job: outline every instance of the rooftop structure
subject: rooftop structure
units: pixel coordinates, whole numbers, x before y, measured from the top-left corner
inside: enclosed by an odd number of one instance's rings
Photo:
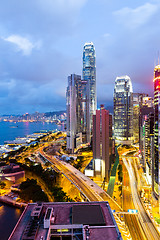
[[[118,229],[108,202],[102,202],[66,203],[56,203],[44,203],[36,204],[38,203],[28,204],[8,240],[16,240],[20,239],[25,240],[37,239],[50,240],[48,239],[71,240],[75,239],[84,240],[106,240],[106,235],[108,240],[115,239],[122,239],[121,235]]]

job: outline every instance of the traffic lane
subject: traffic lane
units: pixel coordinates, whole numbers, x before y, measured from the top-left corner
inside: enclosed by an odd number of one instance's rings
[[[134,205],[136,204],[136,207],[139,213],[138,217],[144,233],[146,234],[147,239],[151,240],[151,239],[155,240],[159,240],[160,238],[160,236],[157,230],[154,225],[151,221],[143,206],[141,202],[141,200],[139,196],[137,191],[137,187],[135,183],[135,177],[133,168],[131,162],[124,159],[125,165],[129,173],[131,189],[132,190],[132,194]]]
[[[128,209],[135,209],[133,202],[131,190],[130,185],[129,177],[128,172],[124,164],[123,165],[123,200],[123,207],[124,211],[128,211]],[[141,229],[141,226],[139,225],[139,221],[137,217],[138,216],[132,215],[125,215],[124,218],[127,225],[129,229],[132,239],[143,239],[145,240],[146,238],[144,234]]]
[[[83,193],[87,196],[87,199],[88,197],[90,201],[101,201],[101,199],[96,196],[95,197],[95,193],[85,185],[81,179],[77,177],[78,176],[68,170],[68,168],[62,164],[62,163],[52,156],[49,156],[45,154],[45,157],[49,159],[52,163],[56,165],[56,167],[68,177],[75,185],[81,189]],[[44,154],[41,150],[41,155],[42,153]]]
[[[91,193],[92,191],[92,197],[91,201],[108,201],[110,205],[111,209],[115,209],[117,211],[122,211],[122,209],[114,203],[113,199],[109,198],[105,192],[101,189],[101,191],[99,194],[97,191],[97,187],[99,188],[96,184],[96,189],[94,189],[95,182],[90,182],[93,184],[88,184],[86,183],[84,177],[80,176],[82,175],[84,176],[83,174],[76,169],[71,169],[71,167],[73,168],[70,164],[68,169],[67,167],[69,166],[65,162],[61,161],[55,157],[50,155],[48,157],[48,154],[44,153],[42,149],[41,150],[41,154],[45,156],[46,158],[52,159],[52,163],[57,167],[59,166],[60,168],[59,170],[63,172],[68,170],[69,172],[67,173],[71,173],[74,174],[75,178],[76,186],[78,185],[79,187],[79,182],[77,182],[77,177],[79,180],[83,185],[83,186],[87,186],[87,193],[85,189],[85,193],[88,194],[88,189]],[[91,181],[90,178],[89,180]],[[83,179],[84,181],[82,181]],[[92,189],[91,187],[92,185]],[[91,198],[91,195],[90,196]]]

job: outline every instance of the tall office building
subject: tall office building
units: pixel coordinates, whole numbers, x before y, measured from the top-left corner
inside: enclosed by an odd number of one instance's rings
[[[87,81],[83,80],[80,81],[77,87],[78,88],[77,95],[77,106],[76,110],[77,114],[77,131],[78,133],[82,133],[82,139],[83,143],[89,143],[90,141],[90,128],[89,121],[90,123],[89,103],[88,90],[88,86]]]
[[[92,119],[93,114],[95,114],[97,106],[96,88],[96,57],[95,50],[94,46],[92,42],[88,42],[90,43],[85,43],[83,50],[83,78],[88,84],[88,92],[90,108],[90,119],[87,120],[90,122],[90,129],[92,125]]]
[[[159,199],[159,197],[160,191],[159,193],[160,185],[160,121],[159,117],[160,111],[160,73],[160,65],[157,65],[154,69],[154,108],[154,166],[153,170],[154,172],[152,177],[153,179],[153,191],[156,198]]]
[[[93,115],[93,153],[94,165],[94,169],[95,175],[98,175],[107,181],[109,180],[109,174],[111,165],[110,161],[110,157],[112,153],[112,115],[109,114],[109,111],[104,108],[104,105],[101,105],[101,109],[100,110],[96,110],[96,115]]]
[[[73,74],[72,75],[68,77],[68,85],[66,95],[67,103],[67,148],[70,152],[74,152],[74,148],[76,147],[76,142],[77,124],[77,114],[76,110],[77,104],[77,88],[78,82],[82,81],[81,80],[81,76]]]
[[[131,79],[127,76],[120,76],[122,77],[117,77],[115,81],[114,96],[114,137],[116,142],[119,143],[124,143],[128,144],[132,142],[133,140],[133,99],[132,92],[133,94]]]
[[[67,101],[66,103],[67,107],[67,148],[70,152],[74,153],[74,148],[78,147],[78,145],[82,143],[82,139],[83,141],[84,142],[89,142],[90,140],[90,130],[89,125],[87,119],[88,119],[89,111],[89,104],[88,93],[87,95],[88,89],[87,82],[82,80],[80,75],[72,74],[68,78],[68,85],[66,93],[66,97]]]

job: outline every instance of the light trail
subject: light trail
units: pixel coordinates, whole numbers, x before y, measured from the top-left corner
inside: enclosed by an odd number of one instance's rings
[[[135,207],[138,211],[139,214],[138,215],[139,222],[145,235],[148,240],[159,240],[160,238],[160,236],[156,228],[149,217],[146,211],[141,202],[141,200],[137,190],[137,184],[133,168],[131,162],[132,161],[127,161],[125,157],[123,157],[123,162],[125,165],[126,169],[127,169],[129,174],[130,184],[133,201]]]

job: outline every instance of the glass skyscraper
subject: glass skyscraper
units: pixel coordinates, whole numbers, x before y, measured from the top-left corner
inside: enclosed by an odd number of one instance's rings
[[[90,128],[92,125],[92,118],[94,113],[95,115],[97,106],[96,88],[96,59],[95,48],[92,42],[88,42],[90,43],[85,43],[83,51],[83,80],[87,81],[88,87],[88,91],[90,110],[90,119],[88,120],[90,123]]]
[[[122,77],[117,77],[115,81],[114,96],[114,137],[116,142],[124,142],[128,143],[132,141],[133,139],[133,99],[132,92],[133,94],[131,79],[127,76],[120,76]]]
[[[66,93],[66,97],[67,103],[66,101],[67,109],[67,148],[70,152],[74,152],[74,148],[76,148],[77,127],[77,87],[81,81],[81,77],[80,75],[72,74],[68,78],[68,85]]]
[[[80,144],[82,143],[82,139],[84,143],[91,141],[90,140],[90,128],[87,119],[88,119],[89,111],[89,103],[87,91],[88,90],[88,86],[86,81],[82,80],[80,75],[72,74],[68,77],[68,85],[66,93],[66,97],[67,117],[67,149],[71,152],[73,153],[75,148]]]

